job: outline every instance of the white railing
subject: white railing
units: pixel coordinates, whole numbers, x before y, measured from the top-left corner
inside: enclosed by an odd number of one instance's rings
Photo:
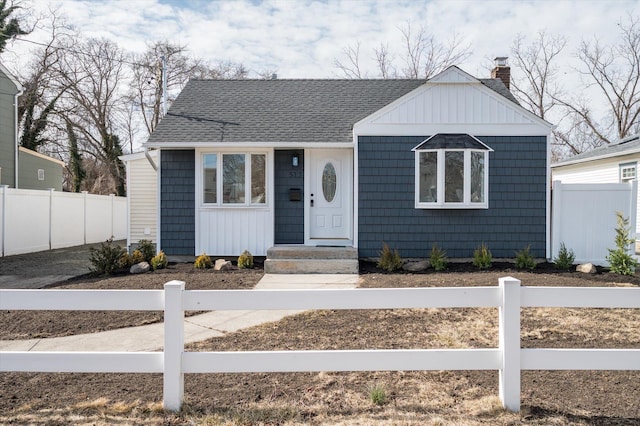
[[[84,193],[69,193],[50,190],[31,190],[10,188],[0,185],[0,256],[6,256],[101,242],[113,237],[117,240],[127,238],[127,206],[126,197],[107,196]]]
[[[0,290],[0,310],[164,310],[164,352],[0,352],[0,371],[39,372],[113,372],[164,373],[164,407],[170,410],[179,410],[183,401],[184,373],[351,371],[456,370],[499,370],[499,395],[504,407],[512,411],[520,410],[520,370],[640,370],[640,349],[520,349],[520,308],[525,307],[565,307],[640,308],[640,288],[601,288],[521,287],[519,280],[508,277],[499,279],[499,286],[488,287],[323,290],[236,290],[184,291],[184,282],[174,281],[165,284],[165,290]],[[499,311],[499,347],[484,349],[345,350],[213,352],[184,352],[184,312],[210,310],[351,309],[450,308],[461,307],[497,307]]]

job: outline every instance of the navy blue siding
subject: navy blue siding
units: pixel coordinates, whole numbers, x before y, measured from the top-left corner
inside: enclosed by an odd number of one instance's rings
[[[195,150],[162,150],[160,154],[161,182],[160,204],[161,208],[161,247],[167,255],[186,255],[191,256],[195,255]]]
[[[376,257],[385,241],[403,257],[427,257],[432,245],[436,242],[452,258],[471,257],[475,248],[485,241],[494,257],[513,258],[514,252],[530,245],[534,257],[546,257],[546,182],[547,158],[546,137],[491,137],[476,136],[495,151],[489,154],[489,209],[470,210],[434,209],[414,209],[415,165],[412,149],[428,137],[371,137],[359,137],[359,256],[364,257]]]
[[[276,244],[304,244],[304,238],[304,157],[303,150],[284,150],[282,151],[275,151],[275,233],[274,238]],[[290,201],[290,191],[293,187],[301,190],[302,200],[298,201]],[[292,158],[294,154],[298,154],[299,162],[298,167],[292,167]]]

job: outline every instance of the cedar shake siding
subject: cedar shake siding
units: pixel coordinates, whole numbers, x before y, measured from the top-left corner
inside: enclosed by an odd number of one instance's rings
[[[195,150],[161,150],[160,155],[161,159],[160,163],[161,173],[160,215],[161,229],[160,237],[162,248],[168,256],[195,256]]]
[[[512,258],[515,252],[530,245],[532,254],[540,258],[545,257],[546,243],[546,210],[547,144],[545,136],[506,136],[498,137],[473,135],[495,151],[489,154],[489,209],[415,209],[415,168],[413,148],[429,136],[362,136],[358,138],[359,172],[359,257],[377,257],[384,241],[393,249],[397,249],[403,258],[427,258],[434,242],[444,249],[450,258],[470,258],[477,246],[485,241],[495,258]]]

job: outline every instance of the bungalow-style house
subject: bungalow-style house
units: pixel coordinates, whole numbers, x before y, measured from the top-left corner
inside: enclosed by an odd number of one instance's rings
[[[509,70],[503,63],[493,71],[504,78],[477,79],[453,65],[429,80],[190,80],[144,147],[158,151],[158,246],[170,256],[237,255],[247,248],[253,255],[266,256],[271,246],[352,247],[360,258],[376,257],[385,242],[404,258],[425,258],[434,244],[446,250],[449,258],[469,258],[481,243],[486,243],[495,257],[514,257],[514,252],[530,245],[533,255],[542,259],[549,254],[549,139],[552,125],[522,108],[508,90]]]
[[[617,142],[583,153],[574,156],[551,166],[553,181],[559,181],[565,184],[612,183],[622,183],[637,180],[638,166],[640,159],[640,135],[632,135]],[[635,236],[640,236],[640,215],[636,215]],[[640,197],[636,193],[637,201],[637,208],[640,208]]]
[[[23,93],[23,88],[16,78],[0,63],[0,185],[7,185],[14,188],[29,189],[51,189],[62,191],[64,162],[25,148],[18,146],[18,98]]]

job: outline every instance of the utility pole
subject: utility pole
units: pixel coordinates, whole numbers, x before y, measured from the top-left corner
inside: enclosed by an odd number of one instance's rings
[[[162,64],[162,73],[161,71],[162,79],[162,116],[165,116],[167,112],[167,75],[166,77],[167,71],[167,67],[166,58],[164,55],[160,57]]]

